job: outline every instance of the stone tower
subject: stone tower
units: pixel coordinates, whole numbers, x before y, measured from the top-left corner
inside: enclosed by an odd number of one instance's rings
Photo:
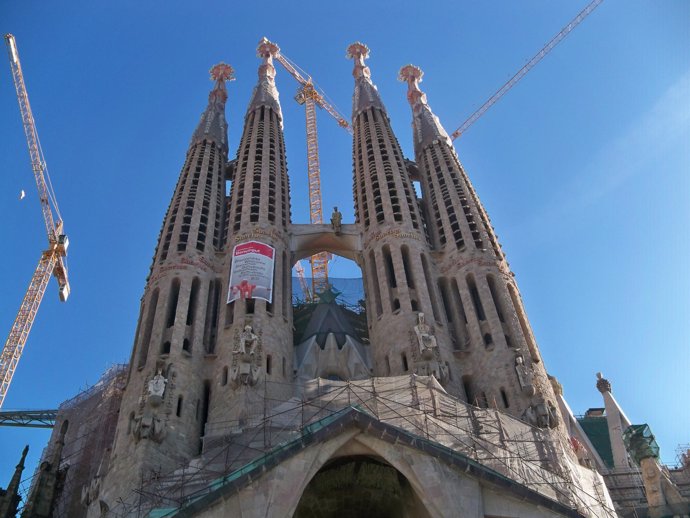
[[[353,98],[352,122],[354,130],[353,158],[354,162],[354,192],[356,221],[362,236],[361,267],[365,280],[374,372],[375,376],[392,376],[408,374],[434,375],[443,383],[449,385],[451,392],[460,395],[462,390],[454,383],[450,365],[453,358],[447,328],[436,325],[435,339],[437,347],[424,347],[419,330],[430,336],[431,327],[423,320],[440,321],[436,295],[433,289],[435,276],[425,231],[425,224],[400,146],[392,130],[386,110],[372,81],[369,68],[364,62],[370,52],[366,45],[358,42],[348,46],[348,54],[354,61],[355,88]]]
[[[415,157],[421,187],[425,218],[439,275],[434,283],[438,288],[443,323],[450,332],[453,353],[460,365],[463,386],[467,401],[477,406],[498,408],[540,427],[556,428],[559,420],[556,400],[526,316],[518,289],[488,217],[456,154],[449,137],[428,105],[426,95],[418,88],[424,74],[419,67],[408,65],[400,70],[399,79],[408,83],[407,97],[413,111],[413,133]]]
[[[224,293],[224,302],[213,378],[217,391],[211,394],[209,422],[248,418],[254,402],[264,398],[268,382],[273,389],[272,398],[284,399],[292,393],[288,385],[293,371],[291,262],[289,252],[290,200],[281,108],[275,82],[276,71],[272,60],[280,48],[264,38],[259,44],[257,52],[262,61],[258,71],[258,79],[245,116],[244,127],[236,159],[231,172],[232,185],[228,207],[227,240],[222,270],[227,273],[233,271],[233,261],[239,261],[244,250],[260,249],[271,255],[273,266],[272,291],[247,293],[230,278],[226,278],[223,286],[230,294]],[[233,398],[238,403],[229,405],[228,401]]]
[[[151,474],[169,469],[199,453],[204,420],[208,412],[209,389],[204,373],[215,349],[217,330],[215,317],[219,310],[220,282],[215,264],[216,253],[220,250],[224,217],[224,184],[228,150],[226,121],[224,113],[227,96],[225,82],[233,79],[233,68],[222,63],[211,68],[211,77],[215,84],[209,95],[209,102],[193,135],[179,179],[165,218],[142,300],[140,315],[110,463],[110,467],[104,489],[106,499],[124,488],[134,487]]]

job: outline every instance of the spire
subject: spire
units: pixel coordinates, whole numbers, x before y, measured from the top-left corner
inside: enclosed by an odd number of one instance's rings
[[[376,87],[371,80],[371,73],[369,67],[365,65],[364,60],[369,57],[370,51],[366,45],[360,42],[356,42],[347,47],[347,57],[354,60],[354,66],[353,75],[355,79],[355,88],[353,96],[353,106],[352,121],[364,110],[371,107],[375,107],[385,112],[385,108],[381,100]]]
[[[192,143],[200,141],[204,139],[213,140],[222,148],[227,149],[227,123],[225,119],[225,104],[228,96],[225,84],[225,81],[231,81],[235,79],[234,75],[234,71],[231,66],[221,62],[210,69],[210,74],[211,80],[215,81],[215,85],[209,94],[209,100],[208,105],[201,117],[199,124],[192,137]]]
[[[0,518],[9,518],[15,516],[21,499],[19,495],[19,488],[21,480],[21,475],[24,469],[25,460],[29,449],[28,444],[24,449],[20,460],[16,467],[15,471],[9,484],[4,492],[0,488]]]
[[[264,36],[260,41],[257,48],[257,56],[264,59],[258,70],[258,82],[253,92],[251,101],[248,108],[247,113],[251,112],[261,106],[265,106],[273,110],[280,119],[282,128],[282,113],[279,101],[279,95],[275,83],[276,70],[273,64],[273,59],[279,54],[280,49],[276,44],[271,42]]]
[[[442,126],[437,116],[434,115],[427,101],[426,94],[420,90],[419,84],[422,80],[423,72],[419,67],[409,64],[402,67],[399,72],[398,79],[403,82],[408,82],[408,87],[407,98],[412,108],[413,114],[413,119],[414,141],[415,151],[420,151],[430,143],[440,140],[445,140],[449,147],[452,147],[450,139],[444,128]]]

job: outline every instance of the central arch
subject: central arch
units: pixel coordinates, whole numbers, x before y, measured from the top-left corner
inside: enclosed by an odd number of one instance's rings
[[[417,496],[409,482],[402,473],[380,458],[369,456],[356,455],[336,458],[325,464],[311,480],[303,492],[293,518],[358,518],[364,516],[371,518],[429,518],[430,516]]]

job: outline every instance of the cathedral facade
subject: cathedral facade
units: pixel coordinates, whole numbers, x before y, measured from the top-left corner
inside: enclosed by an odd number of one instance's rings
[[[275,83],[277,46],[264,38],[258,46],[258,79],[244,118],[241,140],[235,158],[230,158],[224,110],[233,69],[224,63],[212,67],[213,89],[192,139],[164,221],[142,299],[131,359],[122,383],[107,394],[119,401],[119,411],[95,432],[101,438],[90,451],[87,470],[70,466],[63,476],[72,478],[69,516],[276,516],[486,517],[617,516],[602,477],[576,451],[558,383],[547,374],[516,283],[487,214],[446,133],[421,90],[422,70],[410,64],[400,69],[399,79],[405,82],[413,119],[414,160],[405,159],[366,61],[370,50],[360,42],[347,47],[353,63],[353,189],[355,221],[320,225],[293,225],[280,100]],[[352,259],[361,267],[366,301],[360,313],[346,312],[327,291],[316,305],[299,312],[292,304],[292,268],[296,261],[324,251]],[[76,432],[75,419],[63,413],[58,423],[63,444]]]

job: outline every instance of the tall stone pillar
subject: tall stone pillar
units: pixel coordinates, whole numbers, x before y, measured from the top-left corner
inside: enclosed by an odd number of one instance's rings
[[[199,453],[207,415],[210,383],[204,373],[207,364],[212,361],[216,343],[216,316],[220,298],[220,270],[216,264],[216,255],[220,248],[223,231],[225,166],[227,162],[227,125],[224,113],[227,96],[225,82],[234,78],[232,67],[222,63],[211,68],[211,78],[215,84],[209,95],[209,102],[192,137],[184,165],[164,221],[142,301],[126,389],[123,396],[110,464],[98,501],[92,504],[89,512],[94,516],[117,505],[116,498],[121,496],[125,500],[138,485],[161,472],[168,472],[182,465]]]
[[[456,362],[468,401],[478,406],[495,407],[543,428],[555,428],[561,420],[556,399],[531,331],[514,278],[499,244],[489,218],[459,160],[448,135],[429,106],[426,96],[419,88],[423,73],[419,67],[407,65],[400,70],[399,79],[408,83],[407,97],[412,108],[415,157],[419,173],[425,218],[434,254],[438,276],[434,282],[438,288],[443,323],[450,330]]]
[[[292,393],[293,361],[291,287],[291,261],[288,234],[291,222],[289,186],[283,132],[282,114],[275,82],[276,70],[272,61],[279,51],[278,47],[264,38],[259,44],[257,52],[262,61],[258,71],[258,80],[245,116],[244,127],[232,179],[229,207],[227,240],[223,266],[222,301],[219,319],[219,336],[213,373],[209,415],[210,433],[222,432],[213,423],[242,423],[265,411],[267,402],[271,405],[288,398]],[[272,268],[272,280],[254,282],[245,275],[258,256],[262,269]]]
[[[353,156],[354,164],[354,188],[356,223],[360,226],[363,238],[362,269],[365,286],[375,376],[392,376],[408,374],[434,375],[454,393],[459,393],[456,373],[451,372],[452,347],[447,327],[441,322],[431,268],[432,261],[417,198],[398,142],[392,130],[386,110],[372,81],[369,68],[364,62],[370,51],[363,43],[353,43],[348,49],[348,56],[353,59],[355,84],[352,119],[354,134]]]

